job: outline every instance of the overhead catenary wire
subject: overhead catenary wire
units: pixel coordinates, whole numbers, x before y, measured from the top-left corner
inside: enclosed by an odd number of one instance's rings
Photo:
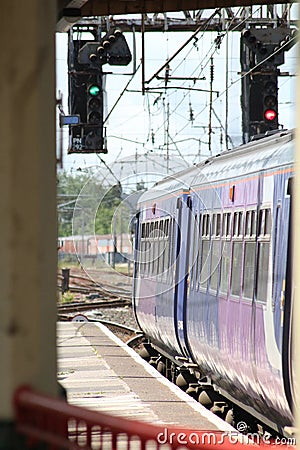
[[[141,66],[141,63],[140,63],[124,88],[108,114],[104,120],[103,123],[104,125],[108,120],[109,118],[112,113],[123,96],[131,82]]]
[[[217,52],[217,49],[215,43],[212,43],[206,55],[194,70],[191,74],[191,76],[194,74],[199,66],[201,67],[200,73],[198,74],[198,78],[202,74],[204,70],[210,62],[210,58]],[[240,8],[232,18],[231,21],[228,25],[227,29],[222,36],[222,41],[229,33],[229,31],[235,31],[241,24],[237,25],[231,29],[229,28],[237,16],[241,8]],[[178,108],[183,102],[188,94],[190,89],[192,90],[194,88],[186,88],[187,90],[186,94],[184,94],[180,102],[176,104],[176,105],[170,112],[170,117]],[[254,12],[252,12],[250,16],[244,18],[241,23],[244,23],[250,20],[251,17],[257,13],[260,9],[259,6]],[[227,92],[227,95],[229,89],[236,83],[240,81],[240,77],[236,81],[227,87],[227,85],[225,89],[222,93],[222,95]],[[156,133],[165,126],[164,122],[156,129],[155,133]],[[207,106],[199,112],[195,117],[196,117],[203,113],[207,107]],[[182,128],[181,128],[180,132],[188,126],[189,122]],[[204,30],[201,37],[203,37],[205,30]],[[214,103],[217,99],[213,100],[213,104]],[[176,132],[175,136],[178,134]]]
[[[286,45],[290,44],[290,42],[287,42],[286,44],[279,49],[275,51],[258,64],[240,76],[239,78],[232,82],[228,88],[229,89],[237,83],[243,78],[248,75],[254,72],[260,66],[269,59],[283,49]],[[207,109],[208,105],[205,105],[205,106],[200,112],[195,115],[195,119]],[[182,132],[189,124],[188,122],[187,124],[182,127],[175,135],[175,136]],[[221,98],[226,92],[226,87],[221,93],[220,91],[219,98]],[[216,99],[211,103],[213,103],[218,99]],[[291,39],[296,39],[296,37],[295,37]]]

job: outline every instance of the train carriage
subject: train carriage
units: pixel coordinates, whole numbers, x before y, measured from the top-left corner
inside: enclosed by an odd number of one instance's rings
[[[293,389],[291,363],[291,270],[290,227],[293,169],[293,132],[283,131],[273,136],[264,138],[211,158],[204,162],[158,183],[139,199],[135,249],[136,257],[134,293],[134,307],[138,323],[155,348],[175,361],[188,361],[200,378],[205,375],[217,389],[229,399],[241,405],[259,419],[280,431],[292,424]]]

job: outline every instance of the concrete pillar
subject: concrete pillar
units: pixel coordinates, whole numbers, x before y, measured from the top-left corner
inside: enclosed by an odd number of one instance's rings
[[[48,394],[56,394],[56,352],[55,348],[56,302],[56,189],[55,166],[55,62],[54,41],[56,14],[56,0],[11,0],[1,4],[0,53],[0,256],[0,449],[12,449],[9,436],[13,420],[12,396],[17,386],[27,384]]]

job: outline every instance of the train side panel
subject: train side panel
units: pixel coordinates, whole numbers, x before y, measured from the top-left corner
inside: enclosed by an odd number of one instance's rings
[[[172,356],[186,356],[198,366],[202,374],[210,377],[213,383],[224,393],[237,400],[250,410],[283,427],[291,424],[293,419],[289,403],[288,394],[291,375],[286,367],[286,349],[290,335],[289,299],[285,299],[286,279],[289,268],[288,252],[290,200],[287,188],[293,175],[293,144],[291,135],[287,133],[283,137],[271,138],[245,147],[211,160],[183,174],[175,189],[168,180],[142,198],[139,207],[141,212],[140,229],[148,237],[138,243],[141,254],[145,253],[148,240],[148,269],[144,268],[142,259],[138,260],[138,270],[134,300],[138,319],[147,336],[159,347]],[[189,206],[181,210],[185,217],[178,216],[178,199],[189,188]],[[163,229],[168,220],[168,237],[152,238],[150,231]],[[166,191],[157,196],[157,189]],[[177,285],[184,279],[181,290]],[[183,308],[180,314],[178,304]],[[157,264],[149,263],[157,259]]]

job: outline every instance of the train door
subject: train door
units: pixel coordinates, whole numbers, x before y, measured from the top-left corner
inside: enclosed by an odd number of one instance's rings
[[[134,248],[133,250],[134,254],[133,277],[133,284],[132,288],[133,300],[133,310],[137,323],[139,324],[137,313],[138,302],[139,294],[139,282],[141,262],[141,254],[140,241],[141,243],[140,234],[140,218],[141,214],[139,210],[136,215],[134,227]]]
[[[291,411],[294,409],[295,390],[293,373],[292,356],[292,338],[293,332],[292,328],[293,324],[292,291],[292,274],[293,270],[292,261],[292,244],[293,216],[293,177],[288,179],[287,194],[290,198],[289,222],[288,235],[287,260],[286,269],[286,285],[284,303],[282,306],[284,314],[283,321],[283,331],[282,354],[282,361],[284,385],[285,392]]]
[[[191,219],[191,214],[192,200],[188,192],[184,192],[182,196],[178,197],[177,202],[177,238],[177,253],[175,277],[175,290],[174,313],[175,329],[178,343],[183,353],[186,357],[189,357],[189,353],[187,344],[186,327],[186,305],[188,281],[188,260],[190,241],[190,235],[189,231]]]
[[[282,199],[281,212],[283,219],[279,219],[279,208],[277,204],[278,194],[274,194],[276,184],[282,197],[284,183],[275,181],[274,177],[269,176],[260,179],[258,193],[257,214],[256,249],[256,275],[254,297],[252,304],[252,369],[256,385],[255,389],[266,398],[271,398],[276,391],[276,401],[278,401],[278,408],[282,406],[282,400],[285,396],[290,406],[292,405],[292,388],[291,381],[292,377],[291,356],[291,270],[292,256],[291,231],[292,221],[291,195],[291,183],[285,193],[290,192]],[[277,275],[282,292],[280,302],[281,316],[278,305],[278,289],[275,284]],[[272,374],[280,373],[282,369],[283,385],[278,383],[278,378]],[[286,266],[284,270],[276,266],[277,257],[279,266],[283,260]],[[285,279],[281,285],[279,274],[285,272]],[[282,334],[282,346],[279,342]]]

